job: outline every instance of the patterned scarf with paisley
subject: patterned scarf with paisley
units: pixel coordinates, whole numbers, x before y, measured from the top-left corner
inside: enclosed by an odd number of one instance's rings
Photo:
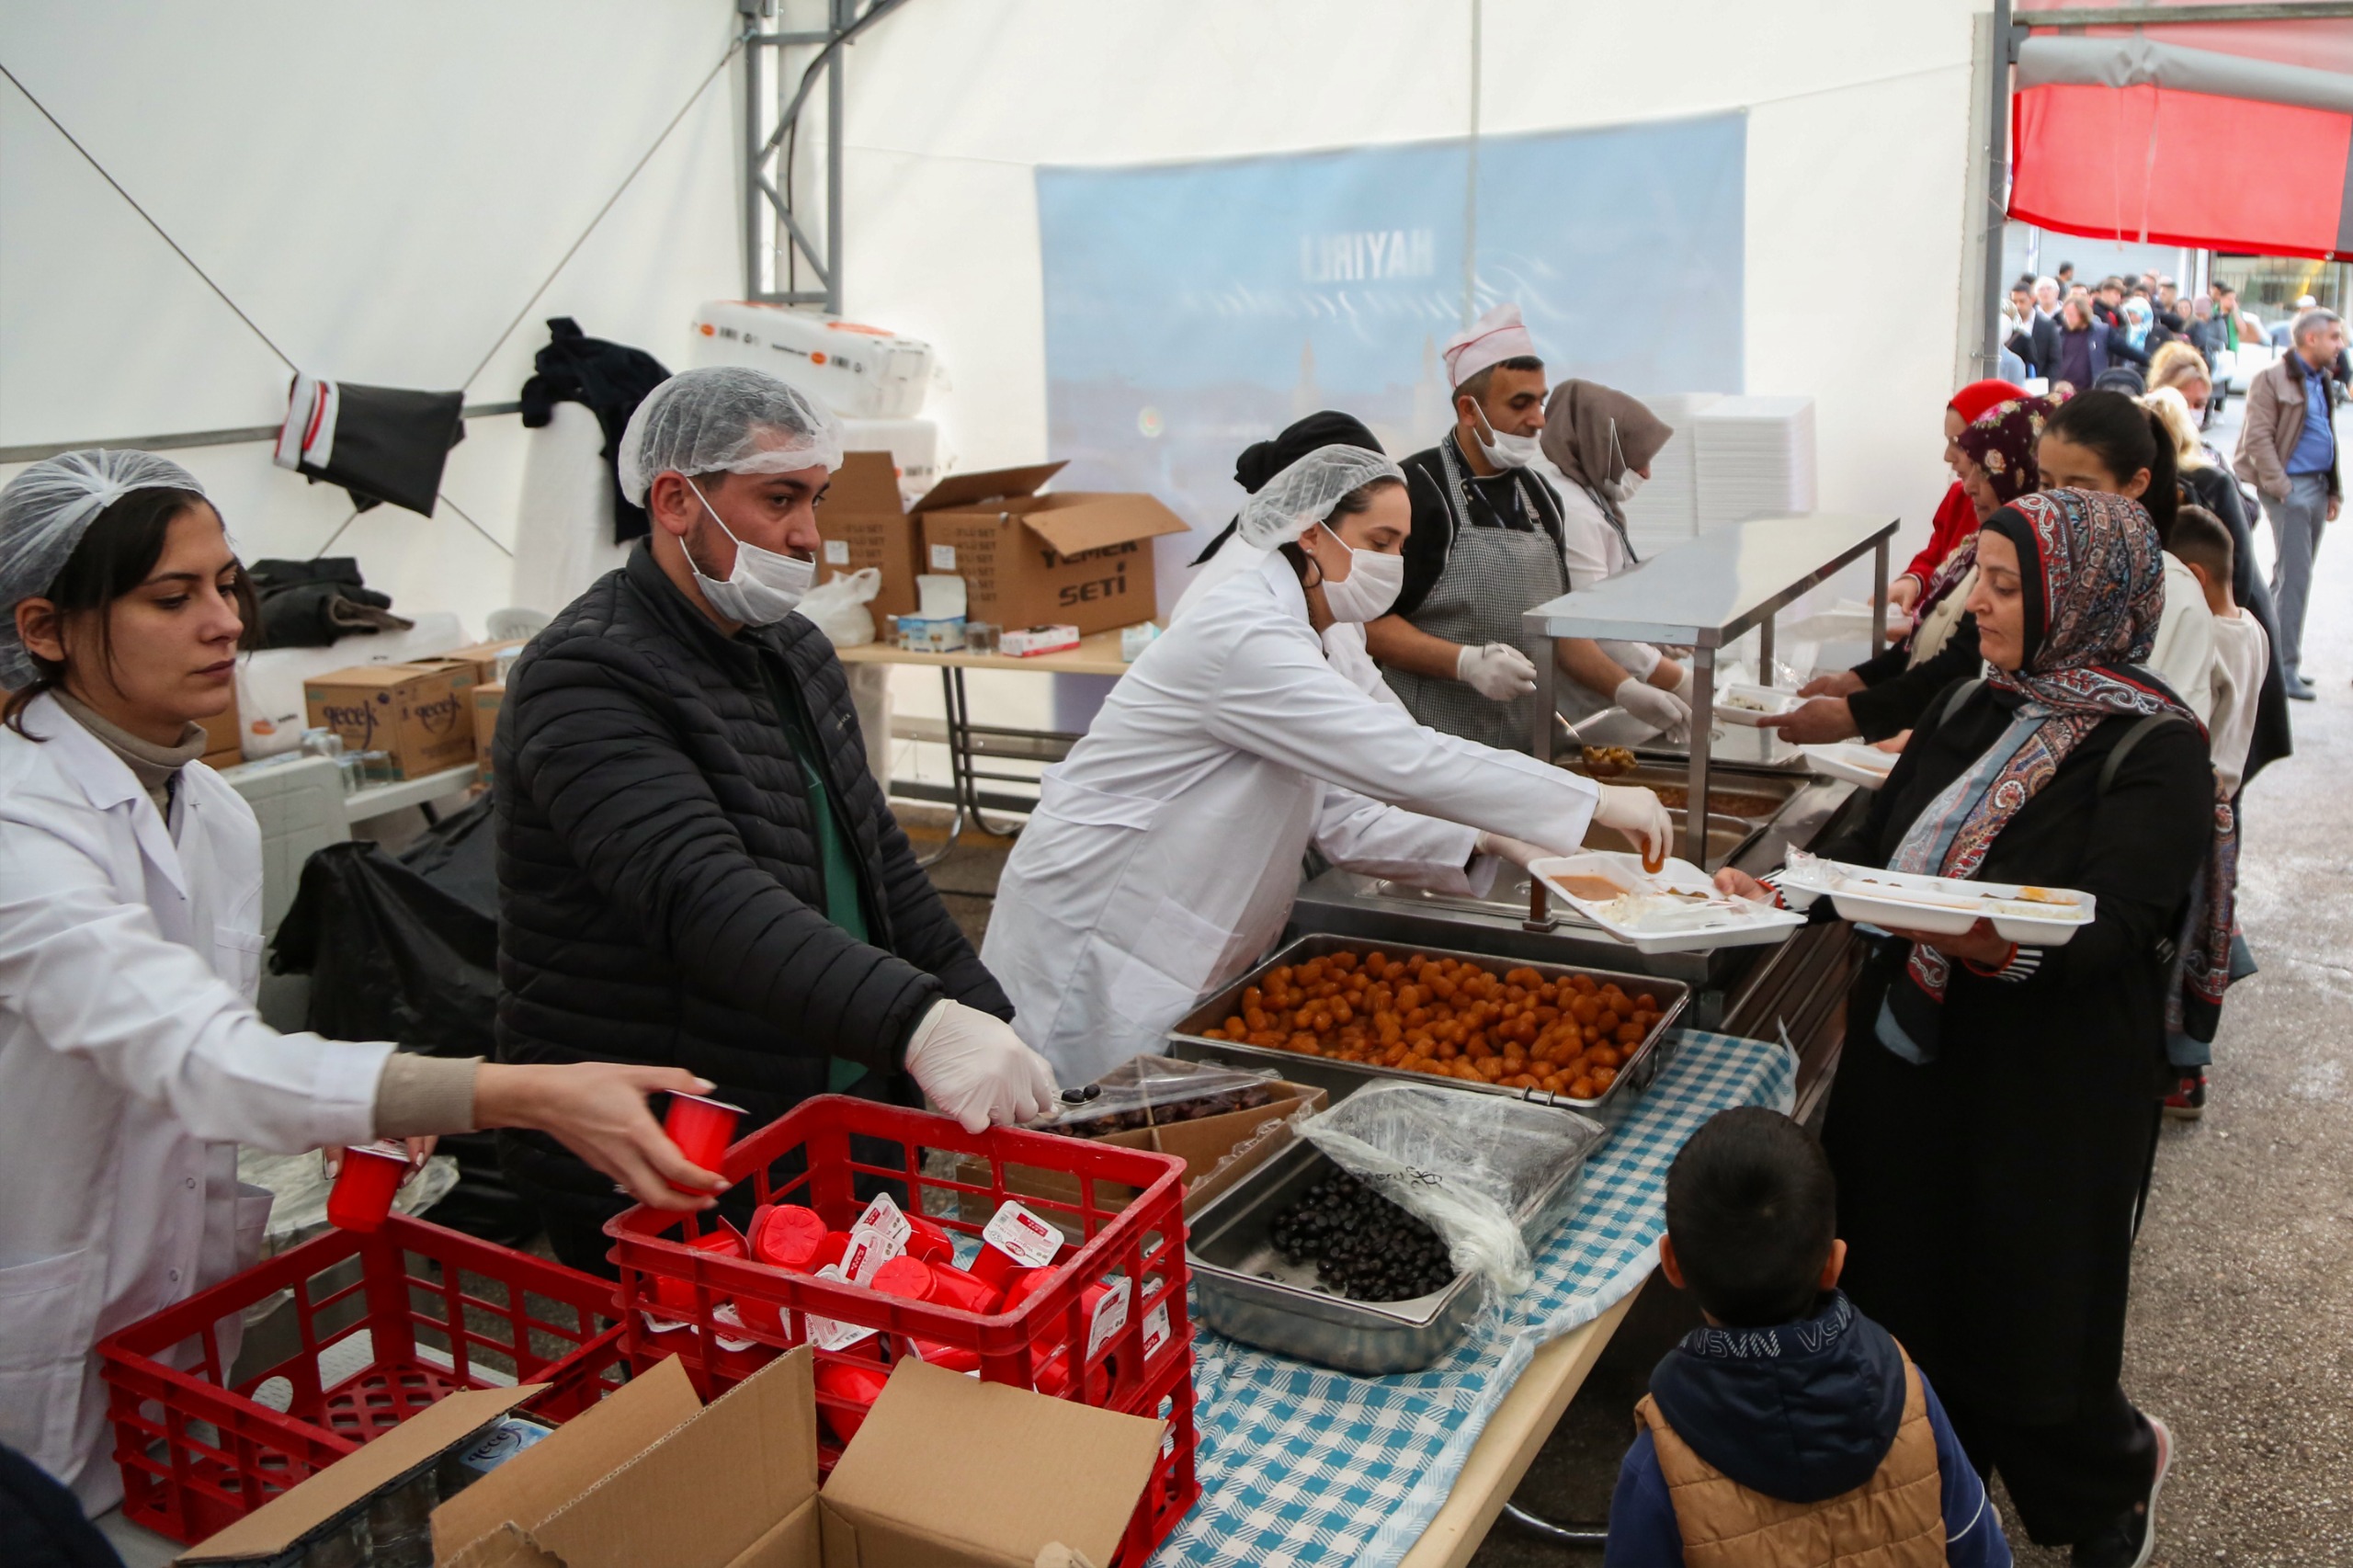
[[[2014,707],[2010,728],[1920,813],[1890,860],[1890,869],[1972,879],[2002,830],[2090,732],[2110,716],[2195,715],[2143,665],[2152,648],[2163,608],[2164,577],[2160,543],[2148,515],[2137,501],[2109,494],[2061,490],[2020,496],[1987,521],[1989,527],[2017,519],[2002,530],[2019,543],[2022,572],[2040,580],[2040,628],[2029,608],[2029,658],[2018,672],[1995,671],[1986,684]],[[1942,1003],[1949,962],[1933,949],[1915,944],[1907,965],[1908,977],[1932,1002]]]

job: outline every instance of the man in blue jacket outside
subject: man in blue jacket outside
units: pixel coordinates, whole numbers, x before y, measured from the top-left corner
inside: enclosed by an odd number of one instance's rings
[[[1836,1178],[1816,1142],[1784,1115],[1753,1106],[1722,1112],[1696,1133],[1669,1169],[1661,1265],[1671,1283],[1694,1294],[1707,1321],[1659,1363],[1637,1411],[1640,1432],[1623,1461],[1611,1508],[1608,1568],[1671,1568],[1714,1563],[1834,1564],[1867,1554],[1875,1564],[2008,1568],[2012,1557],[1995,1509],[1927,1381],[1887,1332],[1855,1309],[1836,1286],[1847,1246],[1836,1237]]]

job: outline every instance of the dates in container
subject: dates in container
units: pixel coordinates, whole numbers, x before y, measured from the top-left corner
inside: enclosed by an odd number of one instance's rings
[[[1579,974],[1555,981],[1521,967],[1500,973],[1461,960],[1415,955],[1401,960],[1345,950],[1274,970],[1243,994],[1242,1010],[1204,1032],[1208,1038],[1586,1099],[1602,1095],[1661,1016],[1659,1001],[1648,991],[1629,995],[1618,983]]]
[[[1352,1299],[1374,1301],[1404,1301],[1443,1290],[1455,1275],[1445,1244],[1427,1224],[1347,1172],[1335,1171],[1296,1201],[1273,1216],[1267,1238],[1285,1261],[1296,1267],[1313,1260],[1321,1287]]]

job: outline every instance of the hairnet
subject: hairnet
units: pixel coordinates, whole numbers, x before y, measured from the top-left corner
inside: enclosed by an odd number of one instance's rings
[[[1343,497],[1367,484],[1383,478],[1404,483],[1403,472],[1384,456],[1349,445],[1329,445],[1314,449],[1278,472],[1246,503],[1237,520],[1237,534],[1243,544],[1267,551],[1297,540],[1310,528],[1327,519]]]
[[[0,490],[0,686],[20,689],[40,674],[18,635],[13,611],[22,600],[48,594],[94,521],[119,498],[140,489],[164,488],[205,494],[194,475],[167,459],[139,450],[85,449],[61,454],[29,465]]]
[[[722,471],[742,473],[785,472],[813,467],[838,468],[842,454],[841,434],[835,421],[806,394],[766,372],[743,367],[712,367],[682,371],[659,384],[640,403],[624,430],[617,458],[617,474],[622,494],[632,505],[643,506],[653,478],[666,471],[691,475]]]

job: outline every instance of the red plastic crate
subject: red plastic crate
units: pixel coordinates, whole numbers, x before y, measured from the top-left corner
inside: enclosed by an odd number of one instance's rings
[[[512,1382],[546,1381],[552,1386],[520,1408],[538,1419],[560,1423],[621,1383],[626,1368],[608,1281],[397,1213],[373,1234],[329,1232],[99,1342],[128,1518],[183,1544],[203,1540],[450,1392]],[[282,1290],[290,1292],[301,1349],[231,1387],[219,1327]],[[274,1379],[291,1391],[283,1415],[251,1397]],[[322,1358],[354,1363],[323,1372]]]
[[[709,1399],[807,1337],[806,1313],[881,1331],[843,1352],[814,1351],[820,1362],[895,1357],[915,1337],[977,1355],[983,1379],[1033,1389],[1031,1346],[1087,1369],[1061,1395],[1169,1422],[1160,1466],[1140,1502],[1115,1561],[1133,1568],[1170,1532],[1199,1495],[1180,1158],[1002,1126],[974,1136],[950,1119],[839,1095],[813,1097],[729,1148],[719,1170],[739,1188],[748,1180],[758,1203],[802,1203],[836,1228],[847,1229],[880,1183],[896,1183],[903,1208],[971,1237],[1008,1197],[1047,1219],[1074,1223],[1085,1240],[1057,1261],[1055,1278],[1009,1313],[984,1316],[696,1250],[687,1244],[716,1221],[639,1206],[607,1224],[620,1272],[624,1349],[638,1370],[675,1353]],[[1130,1282],[1128,1324],[1088,1358],[1082,1288],[1122,1276]],[[1075,1183],[1075,1203],[1009,1189],[1007,1170],[1057,1174]],[[782,1333],[713,1324],[722,1304],[748,1301],[776,1309]],[[924,1173],[926,1151],[969,1156],[987,1166],[986,1181]],[[1142,1341],[1146,1316],[1165,1306],[1170,1331],[1147,1359]],[[926,1203],[928,1195],[978,1199],[979,1221]],[[695,1304],[656,1304],[655,1281],[686,1282]],[[657,1335],[646,1325],[645,1310],[688,1326]],[[838,1451],[824,1433],[820,1460],[828,1471]],[[851,1408],[821,1392],[821,1411]],[[752,1345],[729,1350],[721,1338]]]

